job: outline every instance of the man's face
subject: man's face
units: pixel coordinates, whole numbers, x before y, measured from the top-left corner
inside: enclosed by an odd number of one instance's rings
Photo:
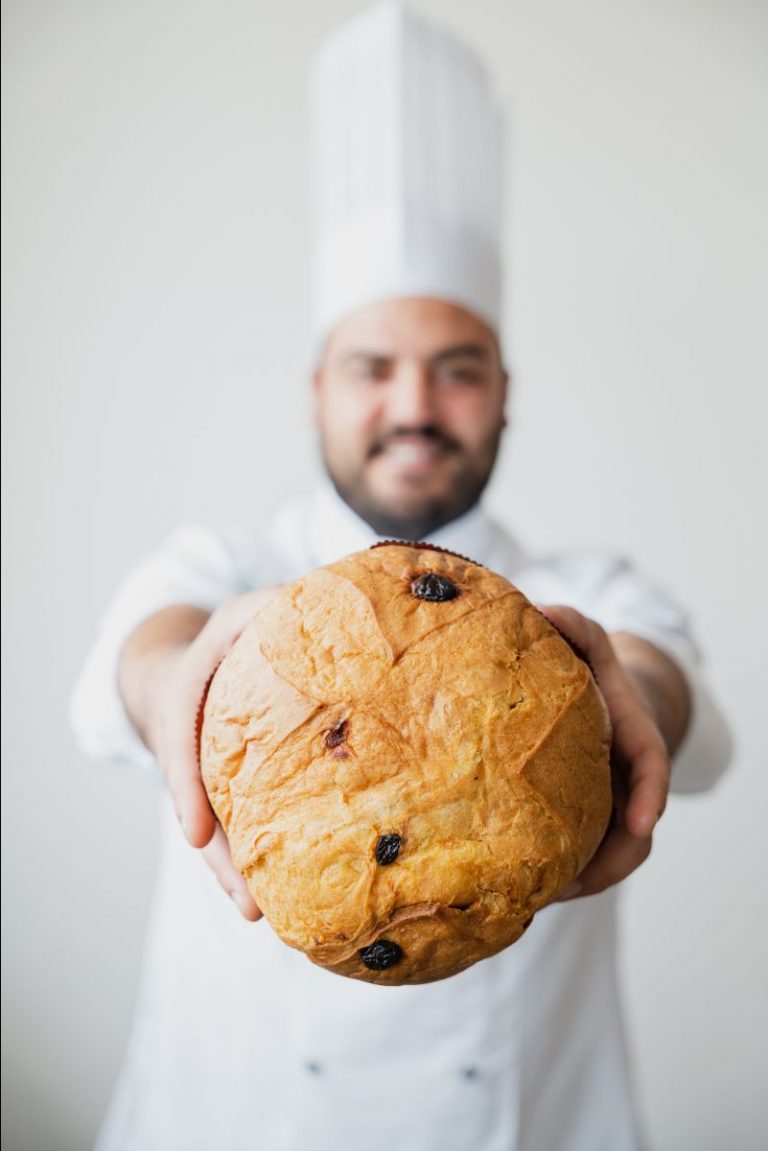
[[[315,414],[325,466],[340,496],[379,534],[414,540],[424,538],[474,505],[491,475],[503,427],[507,380],[495,335],[482,320],[457,305],[428,297],[381,301],[345,319],[333,330],[314,378]]]

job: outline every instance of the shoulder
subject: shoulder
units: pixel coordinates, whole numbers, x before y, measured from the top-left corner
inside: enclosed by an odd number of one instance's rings
[[[663,582],[646,574],[628,557],[617,552],[596,548],[546,554],[530,559],[514,581],[531,600],[542,603],[565,603],[598,620],[609,630],[635,630],[642,634],[673,634],[686,632],[686,616],[673,594],[663,586]]]
[[[241,590],[249,590],[254,587],[287,582],[303,574],[306,567],[306,526],[308,503],[307,498],[296,498],[278,505],[273,511],[251,521],[222,520],[181,524],[169,533],[158,552],[168,559],[187,565],[200,566],[226,574],[234,586]]]
[[[530,569],[561,585],[576,588],[585,593],[597,594],[621,581],[641,578],[636,568],[628,558],[618,553],[600,549],[579,549],[566,552],[542,554],[529,561]]]

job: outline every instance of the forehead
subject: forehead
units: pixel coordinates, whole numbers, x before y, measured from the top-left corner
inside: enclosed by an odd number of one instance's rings
[[[428,358],[449,345],[472,344],[487,347],[490,353],[496,353],[498,346],[495,334],[485,322],[459,305],[431,298],[402,298],[378,302],[356,312],[339,323],[330,335],[326,349],[326,359],[335,360],[351,352],[369,352],[380,356]]]

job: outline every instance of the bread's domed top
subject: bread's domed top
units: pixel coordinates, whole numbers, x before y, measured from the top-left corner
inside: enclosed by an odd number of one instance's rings
[[[423,982],[452,974],[514,942],[537,910],[556,896],[588,861],[603,836],[610,812],[609,725],[605,707],[589,669],[542,615],[504,578],[462,557],[425,545],[391,544],[354,554],[280,589],[254,618],[222,663],[208,692],[201,741],[203,778],[237,864],[276,933],[314,961],[340,973],[384,983]]]

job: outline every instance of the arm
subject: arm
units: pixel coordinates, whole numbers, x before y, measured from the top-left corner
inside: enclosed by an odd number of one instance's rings
[[[187,525],[171,532],[164,540],[126,573],[100,614],[96,630],[75,681],[69,703],[69,720],[76,742],[84,754],[104,760],[119,760],[154,772],[157,763],[128,716],[118,686],[118,661],[127,638],[154,614],[175,605],[192,605],[207,615],[252,585],[252,572],[268,569],[268,544],[251,531]],[[258,557],[267,555],[267,563]]]
[[[662,700],[656,699],[652,709],[661,726],[669,751],[674,751],[675,762],[669,790],[678,794],[700,793],[712,788],[728,767],[733,753],[733,743],[727,719],[709,688],[701,651],[691,627],[687,612],[665,591],[620,557],[583,552],[563,559],[555,566],[544,603],[569,603],[585,616],[599,621],[609,634],[623,665],[629,654],[626,649],[619,651],[619,633],[632,639],[633,646],[645,640],[659,653],[664,653],[683,674],[690,696],[690,716],[687,730],[679,746],[675,747],[675,732],[665,726],[669,718],[660,717],[657,709]],[[632,665],[633,683],[642,691],[640,679],[646,680],[645,689],[657,694],[639,669]]]
[[[687,732],[691,717],[691,694],[686,677],[674,661],[648,641],[626,632],[616,632],[609,635],[611,645],[624,671],[629,675],[655,721],[664,740],[670,757],[674,756]]]
[[[263,602],[271,596],[271,589],[263,589],[230,599],[209,615],[200,608],[176,604],[154,613],[133,630],[121,648],[118,663],[118,686],[127,714],[147,747],[154,755],[167,782],[179,820],[191,845],[203,849],[204,857],[224,889],[234,899],[246,919],[257,920],[261,915],[248,891],[245,881],[232,862],[226,837],[211,808],[200,776],[197,723],[198,711],[216,667]]]
[[[175,605],[153,614],[130,635],[121,649],[118,662],[118,686],[127,714],[146,747],[158,758],[157,703],[161,697],[163,684],[182,653],[199,634],[211,616],[199,608],[183,605]]]

